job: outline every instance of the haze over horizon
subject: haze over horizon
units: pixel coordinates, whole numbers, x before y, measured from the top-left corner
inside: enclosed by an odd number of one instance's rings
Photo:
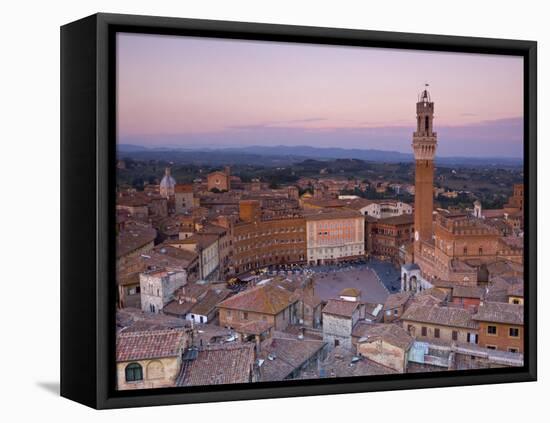
[[[523,158],[523,63],[520,57],[354,47],[330,46],[119,33],[117,60],[118,80],[117,103],[118,143],[154,147],[166,146],[198,149],[202,146],[232,147],[263,146],[309,146],[322,148],[371,149],[412,153],[411,142],[415,124],[415,104],[426,80],[435,105],[435,128],[438,134],[438,156]]]

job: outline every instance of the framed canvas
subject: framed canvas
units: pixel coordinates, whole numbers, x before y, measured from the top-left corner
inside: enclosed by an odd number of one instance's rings
[[[530,381],[536,378],[536,42],[526,41],[106,14],[97,14],[61,27],[61,395],[95,408],[110,408]]]

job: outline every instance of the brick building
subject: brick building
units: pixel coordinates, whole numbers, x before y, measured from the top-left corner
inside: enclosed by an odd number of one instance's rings
[[[230,327],[238,329],[251,322],[266,322],[271,327],[277,330],[283,330],[290,324],[294,324],[298,323],[297,312],[297,305],[298,299],[290,292],[279,286],[268,284],[254,287],[239,293],[225,300],[218,304],[220,326]]]
[[[399,249],[403,246],[410,245],[414,240],[414,216],[411,214],[403,214],[398,216],[380,219],[373,221],[368,221],[366,226],[367,230],[366,237],[367,252],[375,256],[390,260],[396,264],[402,264],[400,258]]]
[[[216,190],[221,191],[229,191],[231,188],[231,179],[230,170],[228,166],[222,171],[215,171],[207,175],[207,187],[208,191]]]
[[[193,184],[176,184],[174,190],[175,212],[179,214],[187,212],[194,207],[194,199]]]
[[[306,233],[305,220],[298,214],[294,214],[284,217],[278,217],[271,219],[263,219],[258,202],[247,202],[240,203],[240,221],[233,226],[233,253],[231,260],[234,273],[239,274],[271,265],[301,263],[305,262],[306,252]]]
[[[484,302],[479,307],[478,311],[472,318],[479,323],[479,344],[484,347],[501,351],[516,352],[523,353],[524,349],[524,305],[494,302]]]
[[[433,305],[414,304],[407,308],[401,317],[402,325],[405,330],[416,339],[422,341],[432,341],[436,340],[448,342],[478,343],[478,323],[472,319],[472,313],[468,310],[456,307],[449,307]]]

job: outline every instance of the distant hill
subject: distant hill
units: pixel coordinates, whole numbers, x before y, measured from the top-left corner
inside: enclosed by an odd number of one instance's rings
[[[126,152],[145,151],[150,151],[151,149],[147,147],[137,145],[129,144],[118,144],[116,149],[120,152]]]
[[[355,149],[333,148],[320,148],[309,146],[281,146],[256,146],[224,149],[229,152],[245,152],[251,154],[258,154],[264,156],[296,156],[320,159],[348,159],[353,158],[367,161],[388,162],[405,162],[413,160],[413,155],[394,151],[387,151],[371,149]]]
[[[403,163],[412,162],[414,159],[413,154],[370,149],[321,148],[309,146],[258,146],[236,147],[201,147],[193,148],[161,147],[147,147],[130,144],[120,144],[117,146],[119,156],[144,160],[147,159],[166,160],[177,162],[183,162],[221,165],[233,163],[251,163],[272,166],[279,166],[285,163],[296,163],[308,159],[324,160],[345,159],[356,159],[368,162]],[[523,163],[522,159],[495,157],[436,157],[436,164],[447,166],[462,166],[466,167],[489,166],[519,166]]]

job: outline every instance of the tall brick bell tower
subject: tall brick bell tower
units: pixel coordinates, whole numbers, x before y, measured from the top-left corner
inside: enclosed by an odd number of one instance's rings
[[[417,117],[417,128],[413,135],[413,140],[412,145],[415,158],[415,208],[414,223],[415,235],[414,249],[415,257],[420,248],[420,241],[431,242],[432,240],[433,189],[434,169],[434,159],[437,143],[437,135],[433,130],[434,104],[427,89],[424,89],[420,94],[416,105]]]

